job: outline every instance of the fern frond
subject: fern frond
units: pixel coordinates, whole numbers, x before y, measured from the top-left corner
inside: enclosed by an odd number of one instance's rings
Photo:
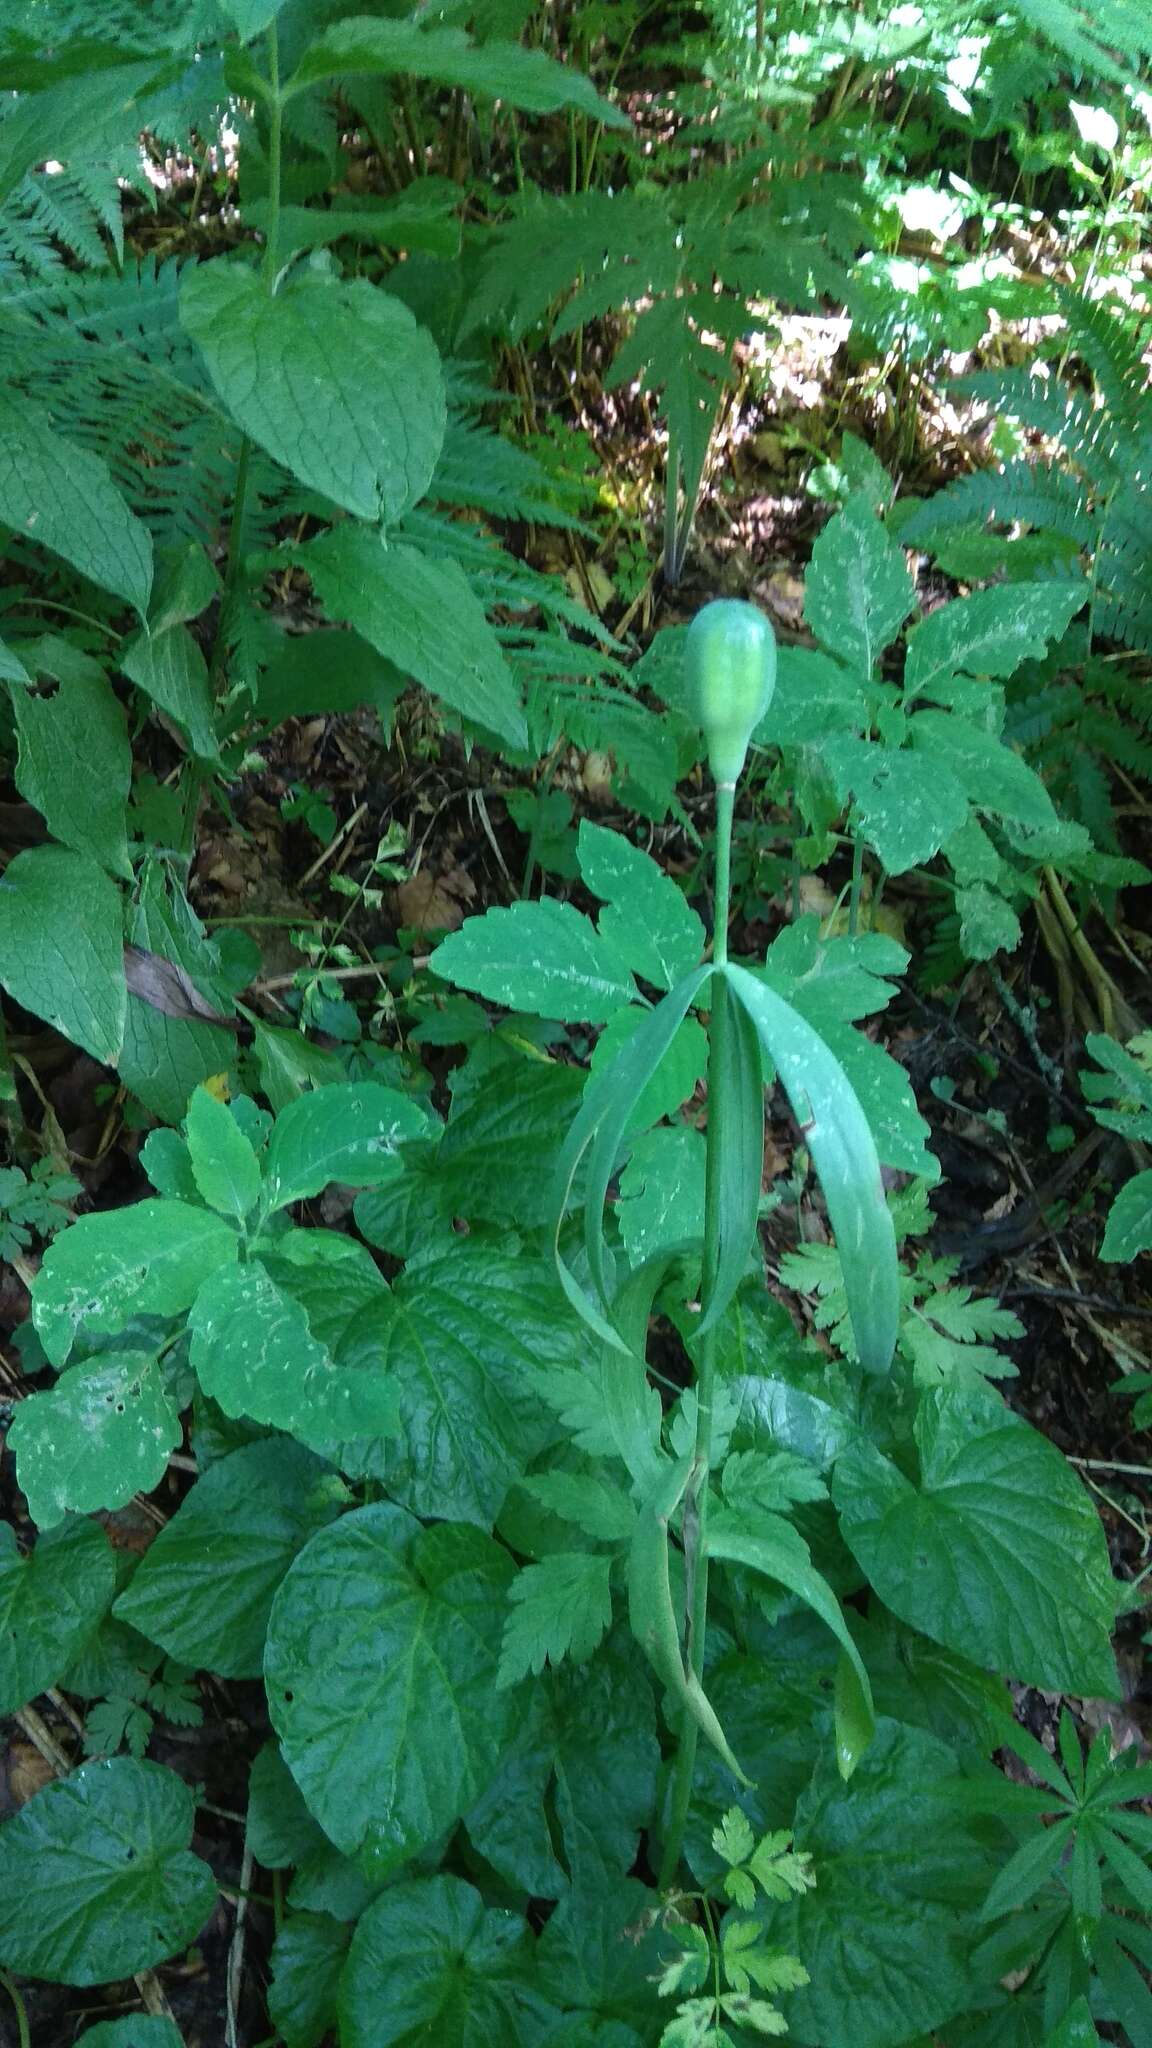
[[[1060,289],[1056,297],[1066,323],[1065,335],[1058,337],[1062,352],[1069,347],[1090,369],[1108,415],[1116,428],[1147,429],[1152,413],[1144,355],[1147,344],[1147,322],[1134,321],[1108,301],[1090,299],[1080,293]]]
[[[1055,532],[1086,548],[1096,545],[1099,524],[1089,507],[1083,484],[1054,466],[1015,461],[996,472],[978,471],[959,479],[916,510],[904,528],[906,539],[930,541],[934,533],[971,523],[1020,524]]]
[[[1152,20],[1143,0],[1091,0],[1091,4],[1080,4],[1080,0],[1011,0],[1012,9],[1036,35],[1059,50],[1075,74],[1104,78],[1119,84],[1134,83],[1134,68],[1152,55]],[[1127,67],[1117,61],[1117,53],[1129,60]]]
[[[591,529],[579,517],[579,509],[589,507],[590,490],[581,479],[551,472],[532,455],[502,435],[464,419],[450,416],[443,446],[430,489],[430,497],[441,503],[479,509],[494,517],[589,533]]]

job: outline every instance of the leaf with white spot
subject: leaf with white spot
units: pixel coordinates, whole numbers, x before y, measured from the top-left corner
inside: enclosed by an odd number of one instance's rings
[[[49,1245],[33,1290],[33,1320],[49,1360],[59,1366],[65,1363],[78,1337],[118,1332],[135,1316],[175,1317],[189,1308],[203,1282],[221,1266],[234,1262],[239,1248],[236,1233],[223,1219],[183,1202],[147,1199],[130,1207],[81,1217]]]
[[[7,1440],[16,1457],[17,1476],[33,1520],[43,1529],[60,1523],[68,1509],[83,1513],[122,1508],[136,1492],[147,1493],[159,1483],[182,1434],[179,1415],[166,1390],[160,1366],[151,1352],[103,1353],[97,1361],[69,1369],[49,1391],[32,1394],[18,1405]]]
[[[300,1096],[277,1117],[267,1149],[265,1169],[265,1198],[269,1209],[279,1209],[317,1195],[334,1182],[361,1188],[380,1187],[404,1171],[399,1147],[430,1132],[428,1115],[412,1100],[375,1082],[339,1083]]]

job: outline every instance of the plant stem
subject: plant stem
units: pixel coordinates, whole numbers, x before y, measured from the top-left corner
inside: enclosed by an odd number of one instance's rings
[[[0,1984],[7,1991],[15,2012],[18,2034],[19,2048],[31,2048],[31,2040],[26,2009],[21,1995],[12,1979],[6,1971],[0,1970]]]
[[[268,197],[269,205],[268,222],[262,266],[262,276],[269,290],[273,290],[276,276],[281,198],[283,105],[280,94],[278,36],[277,25],[273,19],[268,28],[269,83],[272,89],[269,119],[269,184]]]
[[[725,1141],[724,1114],[729,1066],[729,998],[723,972],[727,965],[734,785],[720,785],[717,790],[713,952],[709,1037],[704,1240],[701,1309],[709,1307],[719,1264],[721,1166]],[[703,1672],[708,1602],[707,1510],[712,1441],[717,1328],[711,1326],[700,1339],[695,1386],[697,1406],[693,1472],[685,1497],[684,1514],[688,1610],[686,1656],[697,1679]],[[697,1722],[685,1713],[680,1728],[659,1881],[661,1890],[671,1886],[679,1864],[692,1790],[698,1735]]]
[[[848,918],[848,935],[853,937],[857,936],[863,876],[863,860],[864,848],[863,837],[857,824],[853,831],[853,856]]]

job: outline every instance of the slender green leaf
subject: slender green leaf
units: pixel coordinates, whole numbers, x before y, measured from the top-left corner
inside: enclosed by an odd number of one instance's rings
[[[803,1018],[746,970],[730,966],[726,971],[735,994],[756,1026],[765,1055],[776,1067],[820,1179],[841,1260],[854,1337],[861,1362],[870,1373],[887,1372],[896,1342],[899,1303],[895,1235],[885,1200],[876,1148],[868,1122],[839,1062]]]
[[[21,794],[40,811],[54,836],[122,878],[132,876],[126,841],[125,807],[131,780],[132,757],[124,714],[99,665],[63,640],[47,636],[23,651],[38,680],[25,688],[14,682],[9,688],[20,746],[15,779]],[[44,687],[43,678],[51,678],[52,687]]]
[[[152,542],[147,528],[130,511],[102,458],[57,434],[47,411],[26,397],[0,387],[0,523],[49,549],[99,586],[126,600],[143,618],[152,582]]]
[[[191,1169],[200,1196],[208,1206],[241,1223],[260,1198],[261,1174],[255,1152],[228,1107],[203,1085],[195,1090],[190,1102],[185,1125]]]

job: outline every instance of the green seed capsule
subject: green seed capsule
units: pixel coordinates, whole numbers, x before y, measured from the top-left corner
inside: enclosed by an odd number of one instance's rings
[[[776,644],[770,622],[753,604],[734,600],[713,600],[697,614],[688,632],[687,653],[691,699],[707,744],[708,759],[714,779],[720,785],[734,786],[743,768],[751,734],[769,707],[776,679]]]

